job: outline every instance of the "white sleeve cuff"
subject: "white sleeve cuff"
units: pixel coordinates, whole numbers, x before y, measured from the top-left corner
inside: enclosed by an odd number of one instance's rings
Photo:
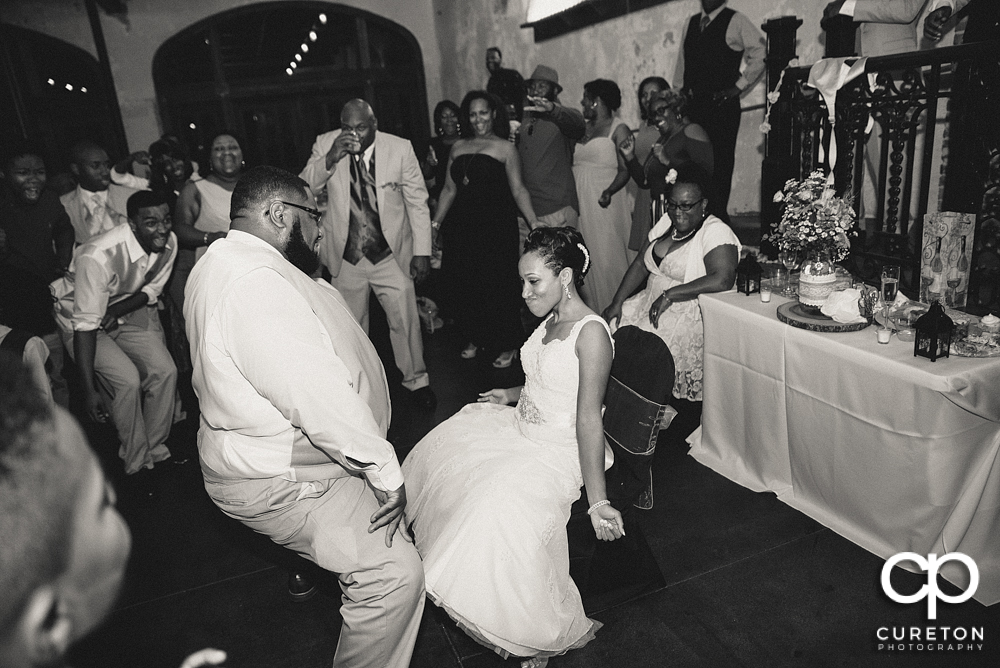
[[[855,12],[856,4],[857,0],[845,0],[839,12],[841,15],[845,15],[853,17]]]
[[[98,330],[100,326],[100,320],[95,321],[91,318],[80,318],[78,319],[74,317],[73,322],[72,320],[73,331],[91,331]]]

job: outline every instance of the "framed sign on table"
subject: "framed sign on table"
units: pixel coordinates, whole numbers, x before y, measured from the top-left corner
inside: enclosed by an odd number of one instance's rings
[[[971,214],[951,212],[939,212],[924,216],[920,277],[920,301],[926,303],[940,301],[944,307],[961,308],[966,305],[972,252],[974,244],[975,216]]]

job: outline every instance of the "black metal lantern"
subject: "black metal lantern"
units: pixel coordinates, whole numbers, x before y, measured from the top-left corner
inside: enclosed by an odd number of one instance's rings
[[[760,292],[760,284],[762,276],[762,269],[753,253],[749,253],[738,263],[736,271],[736,285],[738,292],[748,295]]]
[[[954,324],[952,320],[946,314],[939,301],[934,301],[926,314],[917,319],[914,326],[916,331],[915,340],[914,356],[921,356],[929,358],[932,362],[939,358],[948,357]]]

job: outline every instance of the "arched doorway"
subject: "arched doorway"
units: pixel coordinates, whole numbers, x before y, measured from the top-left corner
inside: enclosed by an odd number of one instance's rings
[[[102,143],[112,155],[119,150],[112,121],[112,106],[105,97],[97,60],[84,50],[56,38],[28,29],[0,23],[0,61],[3,67],[3,75],[0,79],[0,142],[27,137],[39,142],[46,151],[49,174],[67,170],[69,147],[78,140],[86,138]]]
[[[411,139],[426,138],[428,124],[426,94],[420,49],[414,37],[404,27],[362,10],[324,2],[266,2],[217,14],[184,30],[164,43],[154,57],[153,72],[164,130],[181,136],[193,148],[204,147],[216,132],[228,128],[246,139],[244,151],[248,164],[270,164],[297,172],[304,166],[316,135],[339,126],[339,112],[345,101],[358,96],[369,100],[377,113],[380,129]]]

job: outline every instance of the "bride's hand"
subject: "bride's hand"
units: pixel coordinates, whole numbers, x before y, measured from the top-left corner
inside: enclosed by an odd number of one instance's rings
[[[491,403],[505,405],[511,403],[510,397],[507,389],[496,388],[479,394],[477,402],[484,403]]]
[[[625,535],[623,519],[621,513],[611,505],[604,505],[594,510],[590,516],[595,532],[596,536],[599,540],[612,541],[617,539]]]

